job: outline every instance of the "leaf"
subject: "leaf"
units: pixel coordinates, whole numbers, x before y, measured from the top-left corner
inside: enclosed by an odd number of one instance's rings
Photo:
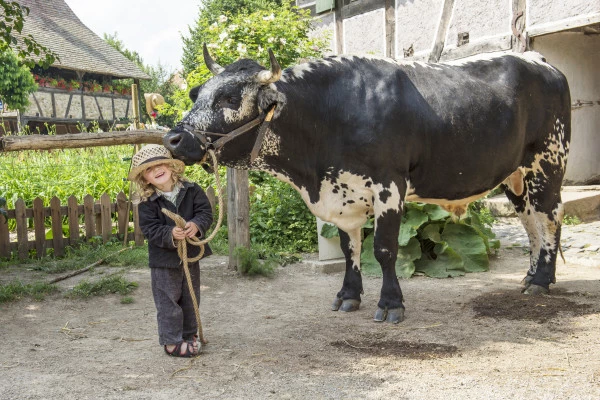
[[[339,236],[339,232],[338,227],[332,224],[326,223],[322,226],[321,230],[320,235],[325,238],[330,238],[334,237]]]
[[[411,238],[406,246],[401,246],[398,251],[398,255],[397,260],[395,265],[396,273],[399,278],[410,278],[414,274],[415,270],[415,266],[414,261],[420,259],[422,255],[420,244],[418,238]]]
[[[374,254],[374,235],[372,234],[365,238],[362,245],[361,258],[361,270],[365,275],[376,276],[382,276],[381,269],[379,262],[375,259]]]
[[[423,229],[421,233],[421,238],[424,239],[428,239],[436,243],[440,243],[442,241],[441,234],[441,229],[443,225],[441,224],[430,224],[423,228]]]
[[[489,260],[486,246],[483,240],[475,229],[469,225],[448,223],[441,235],[442,239],[461,257],[464,263],[464,268],[466,272],[478,272],[487,271],[489,267]]]
[[[434,204],[426,204],[422,210],[428,214],[431,221],[439,221],[444,220],[451,215],[450,214],[450,213],[446,211],[439,206]]]
[[[423,273],[429,277],[444,278],[465,275],[464,264],[459,254],[447,245],[444,243],[438,243],[435,247],[434,251],[437,256],[436,259],[423,259],[415,261],[416,271]]]
[[[500,241],[491,241],[489,240],[495,238],[495,235],[491,229],[482,222],[478,213],[474,209],[470,208],[469,211],[469,217],[467,221],[471,227],[475,229],[484,242],[487,252],[490,253],[490,248],[498,249],[500,245]]]
[[[410,238],[417,236],[417,229],[424,223],[428,221],[428,215],[419,209],[415,207],[407,207],[405,214],[402,219],[398,240],[399,246],[404,246],[408,244]]]
[[[397,276],[401,278],[410,278],[413,274],[415,270],[415,266],[414,261],[421,257],[421,251],[419,241],[415,238],[411,238],[407,246],[403,246],[398,249],[398,254],[395,266]],[[361,270],[365,275],[374,276],[382,276],[381,266],[374,255],[374,235],[370,234],[363,242],[361,256]]]

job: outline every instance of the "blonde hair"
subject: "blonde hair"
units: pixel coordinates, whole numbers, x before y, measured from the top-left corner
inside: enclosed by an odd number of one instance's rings
[[[147,182],[143,176],[146,169],[142,170],[133,180],[137,187],[136,189],[136,193],[138,197],[137,201],[132,201],[136,204],[142,201],[145,201],[156,192],[156,188],[151,184]],[[164,163],[168,166],[171,171],[171,180],[174,186],[178,182],[188,181],[183,175],[185,167],[184,165],[173,163],[166,159]]]

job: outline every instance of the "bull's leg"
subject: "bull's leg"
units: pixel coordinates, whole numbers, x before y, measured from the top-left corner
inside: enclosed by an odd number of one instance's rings
[[[530,266],[524,281],[524,293],[535,294],[548,292],[550,283],[555,283],[555,272],[558,247],[560,242],[561,224],[564,213],[560,197],[560,186],[554,189],[538,186],[536,182],[540,181],[539,177],[525,180],[525,190],[522,196],[516,196],[507,189],[507,196],[512,201],[529,238],[530,246]]]
[[[362,280],[360,268],[361,238],[361,231],[358,229],[348,232],[342,231],[340,228],[339,232],[340,236],[341,248],[345,256],[346,262],[346,270],[342,288],[338,293],[332,305],[332,310],[349,311],[355,311],[359,309],[361,298],[363,291]]]
[[[396,209],[389,209],[378,215],[376,212],[376,218],[374,244],[374,256],[381,265],[383,276],[383,280],[378,307],[374,319],[377,323],[385,321],[393,323],[400,323],[404,318],[404,309],[402,292],[396,274],[395,267],[398,251],[398,237],[401,220],[402,211],[402,204]]]
[[[524,178],[522,193],[515,193],[516,189],[508,187],[505,191],[507,196],[514,205],[528,235],[530,243],[530,267],[524,280],[524,293],[531,294],[548,293],[550,284],[555,282],[555,275],[557,255],[560,243],[561,227],[564,212],[560,191],[565,168],[568,145],[564,138],[564,126],[558,120],[553,131],[554,136],[550,136],[546,143],[550,142],[551,146],[543,152],[536,155],[536,161],[532,168],[528,170]]]

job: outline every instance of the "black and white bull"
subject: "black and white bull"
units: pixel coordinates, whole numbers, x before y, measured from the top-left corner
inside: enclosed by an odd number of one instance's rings
[[[189,164],[204,160],[209,147],[215,146],[219,162],[230,167],[262,170],[293,186],[300,194],[313,214],[339,227],[346,268],[343,284],[333,304],[333,310],[352,311],[358,309],[363,291],[360,267],[361,227],[370,215],[375,219],[374,254],[383,271],[383,281],[375,320],[397,323],[404,317],[403,297],[394,267],[397,256],[399,229],[405,200],[432,203],[461,215],[469,203],[485,195],[500,184],[515,207],[529,236],[531,253],[524,291],[531,294],[546,293],[550,284],[555,282],[555,268],[563,215],[560,190],[565,169],[570,137],[570,96],[566,77],[536,53],[490,55],[448,63],[432,64],[366,57],[336,56],[301,64],[282,71],[272,53],[270,71],[251,60],[243,59],[221,68],[204,48],[205,62],[215,76],[189,93],[195,104],[179,125],[164,137],[164,144],[176,157]],[[275,105],[272,121],[260,123]]]

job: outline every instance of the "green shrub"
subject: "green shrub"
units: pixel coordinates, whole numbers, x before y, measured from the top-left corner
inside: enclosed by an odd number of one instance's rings
[[[239,258],[239,272],[252,276],[254,275],[271,276],[277,266],[277,262],[273,259],[259,260],[257,253],[251,249],[249,249],[242,247],[237,247],[234,252],[234,255]]]

